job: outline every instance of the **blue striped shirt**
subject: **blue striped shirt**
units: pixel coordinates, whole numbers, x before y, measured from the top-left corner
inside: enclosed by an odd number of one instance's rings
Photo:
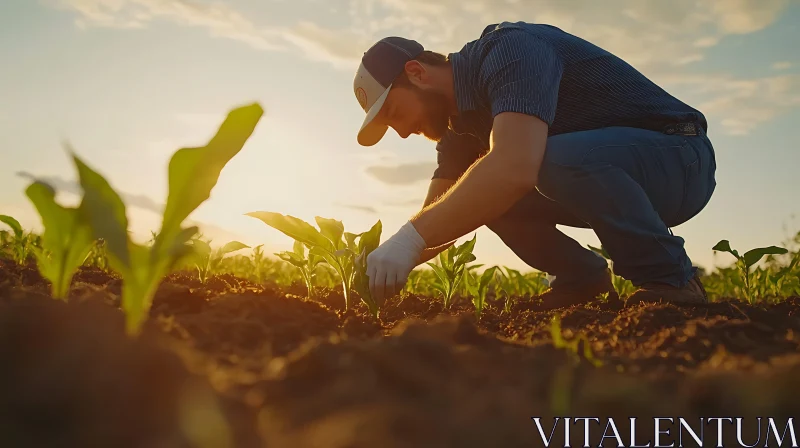
[[[696,122],[707,130],[707,123],[703,114],[672,96],[623,60],[593,44],[550,25],[504,22],[486,27],[478,40],[467,43],[459,52],[449,54],[453,72],[458,115],[451,118],[451,128],[437,145],[438,166],[432,178],[458,179],[488,148],[493,118],[500,113],[508,111],[534,115],[549,124],[549,136],[612,126],[624,126],[662,131],[666,125],[683,122]]]

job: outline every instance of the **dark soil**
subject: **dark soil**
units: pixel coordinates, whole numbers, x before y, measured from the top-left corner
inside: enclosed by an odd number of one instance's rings
[[[777,304],[753,306],[737,300],[699,306],[596,304],[542,312],[532,300],[517,300],[510,313],[503,313],[503,303],[491,303],[478,320],[469,301],[460,299],[447,311],[438,299],[406,295],[386,303],[377,322],[359,302],[345,310],[341,289],[320,289],[308,300],[304,287],[280,288],[259,285],[228,275],[214,276],[204,286],[190,273],[170,275],[158,289],[147,324],[139,338],[125,337],[120,301],[121,279],[97,269],[81,269],[74,277],[69,302],[54,301],[34,266],[21,268],[0,259],[0,439],[4,447],[369,447],[520,447],[543,446],[532,417],[540,417],[548,434],[555,416],[598,417],[605,423],[592,429],[593,446],[598,446],[607,417],[613,417],[628,441],[628,417],[682,417],[691,422],[701,417],[736,416],[752,422],[743,435],[755,439],[755,417],[785,419],[800,413],[800,298],[794,297]],[[564,339],[586,338],[577,351],[553,346],[550,319],[558,314]],[[644,445],[653,437],[652,419],[635,427]],[[583,446],[583,423],[572,428],[573,446]],[[716,426],[708,426],[707,446],[716,446]],[[593,357],[582,356],[586,343]],[[725,442],[735,444],[735,430]],[[611,437],[602,446],[617,446]],[[664,435],[662,445],[676,439]]]

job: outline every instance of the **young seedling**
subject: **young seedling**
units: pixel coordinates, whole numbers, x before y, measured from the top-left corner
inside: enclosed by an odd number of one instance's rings
[[[84,194],[81,222],[86,222],[95,238],[102,238],[106,240],[111,266],[122,275],[122,306],[126,315],[126,329],[131,336],[138,334],[149,312],[155,292],[163,277],[192,255],[192,247],[188,242],[199,232],[196,226],[182,227],[184,220],[201,204],[208,199],[225,165],[240,151],[255,129],[263,114],[263,109],[256,103],[231,110],[213,138],[203,147],[179,149],[171,158],[168,169],[168,180],[169,190],[160,230],[155,237],[152,245],[139,245],[129,239],[125,204],[103,177],[74,156]]]
[[[581,333],[568,342],[563,336],[560,323],[560,316],[556,314],[551,320],[551,324],[550,331],[554,346],[557,348],[566,350],[574,356],[575,361],[580,361],[580,359],[584,359],[596,367],[600,367],[603,362],[594,357],[587,337]]]
[[[435,272],[438,281],[433,284],[433,287],[443,294],[444,302],[444,308],[449,309],[452,303],[452,299],[464,275],[466,264],[476,260],[472,252],[474,248],[476,240],[476,234],[471,240],[467,241],[460,246],[453,245],[445,251],[441,252],[438,257],[439,264],[427,263]]]
[[[515,287],[514,283],[507,274],[502,271],[509,268],[503,267],[496,271],[496,289],[498,296],[502,295],[505,299],[502,313],[509,314],[511,311],[514,303],[513,296],[515,291]]]
[[[82,265],[86,266],[95,267],[104,271],[109,271],[109,266],[107,248],[105,240],[101,238],[94,241],[90,250]]]
[[[194,260],[194,264],[198,272],[199,281],[205,284],[212,273],[217,272],[225,256],[228,254],[243,249],[250,247],[238,241],[231,241],[219,249],[213,250],[208,242],[196,238],[191,240],[195,255]]]
[[[335,270],[342,281],[345,309],[349,309],[351,291],[356,290],[373,315],[378,317],[379,305],[373,299],[369,291],[366,269],[366,256],[378,247],[382,226],[379,220],[369,231],[359,234],[345,232],[341,221],[319,217],[314,218],[320,230],[298,218],[273,212],[249,212],[246,215],[259,219],[271,227],[300,242],[309,248],[309,254],[321,257]]]
[[[483,310],[485,306],[487,293],[489,289],[489,285],[494,276],[498,266],[494,266],[487,269],[479,276],[468,272],[465,276],[465,283],[469,292],[472,296],[472,301],[475,307],[476,318],[480,319]]]
[[[313,297],[313,282],[318,264],[323,261],[323,257],[310,253],[306,256],[306,246],[301,242],[295,239],[292,252],[287,251],[276,253],[279,258],[287,262],[298,269],[307,288],[309,298]]]
[[[31,248],[31,233],[25,234],[19,222],[13,217],[6,215],[0,215],[0,222],[4,223],[10,227],[13,233],[13,236],[9,242],[12,250],[13,261],[19,265],[24,265],[27,261]]]
[[[612,284],[620,299],[624,300],[636,291],[637,289],[630,281],[614,273],[613,270],[614,263],[610,256],[603,246],[599,248],[589,245],[587,245],[589,249],[600,255],[607,260],[609,267],[612,272],[611,277]],[[607,299],[607,294],[604,298]]]
[[[93,241],[91,229],[81,217],[87,208],[91,206],[84,197],[78,208],[70,208],[62,206],[55,201],[55,191],[51,186],[39,181],[35,181],[26,190],[26,194],[37,210],[41,218],[44,229],[41,239],[41,247],[32,247],[37,260],[37,265],[41,275],[51,282],[51,294],[53,298],[66,301],[74,273],[84,261],[91,248]]]
[[[752,249],[741,255],[735,250],[731,248],[728,240],[721,240],[711,249],[715,251],[721,251],[729,253],[736,258],[736,267],[744,284],[746,298],[750,304],[755,303],[757,297],[753,283],[753,275],[750,268],[761,260],[764,255],[778,255],[788,253],[787,249],[775,246],[764,247]]]

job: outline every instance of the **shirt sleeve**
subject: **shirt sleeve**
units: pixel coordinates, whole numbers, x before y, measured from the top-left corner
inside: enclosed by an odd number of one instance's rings
[[[563,62],[551,44],[522,29],[510,28],[494,31],[491,38],[487,40],[480,66],[479,79],[488,99],[493,117],[503,112],[516,112],[536,116],[551,126],[554,121],[558,97],[558,90],[563,71]]]
[[[470,134],[458,134],[449,129],[445,135],[436,146],[438,166],[434,172],[432,179],[441,179],[458,180],[463,174],[480,156],[485,149],[478,138]]]

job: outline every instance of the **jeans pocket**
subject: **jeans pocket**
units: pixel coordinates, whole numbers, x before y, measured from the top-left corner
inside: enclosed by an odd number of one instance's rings
[[[682,199],[676,218],[677,224],[682,224],[695,216],[703,209],[710,199],[710,188],[714,188],[710,184],[705,173],[712,168],[709,166],[710,160],[700,153],[706,149],[701,149],[692,143],[687,141],[682,149],[687,153],[688,157],[684,166],[683,190]],[[713,173],[711,178],[713,183]]]

